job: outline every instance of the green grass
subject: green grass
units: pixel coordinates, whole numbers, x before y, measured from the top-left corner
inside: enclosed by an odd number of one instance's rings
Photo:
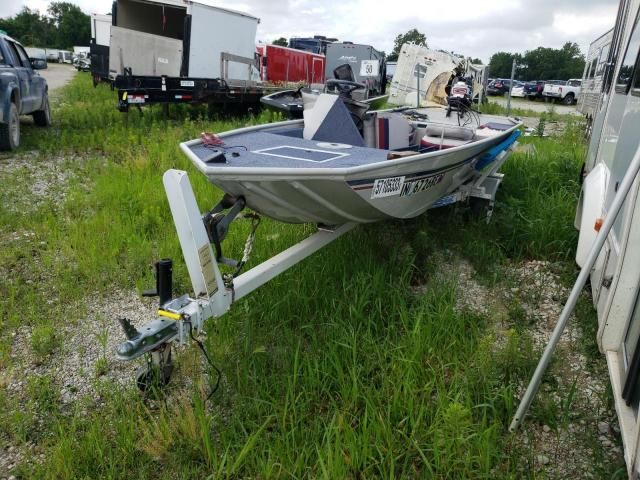
[[[516,154],[504,167],[506,178],[492,224],[488,226],[463,207],[437,210],[414,220],[362,226],[240,301],[225,317],[208,324],[207,348],[224,373],[222,388],[204,405],[199,377],[190,394],[149,406],[137,392],[96,381],[100,402],[89,399],[64,407],[59,404],[59,387],[48,377],[28,376],[29,401],[23,406],[16,397],[0,390],[0,437],[19,445],[32,440],[45,455],[43,463],[21,464],[16,472],[25,478],[473,478],[519,478],[533,473],[526,470],[506,428],[516,405],[516,386],[530,375],[536,359],[528,335],[512,327],[498,343],[491,316],[456,311],[455,277],[433,273],[446,270],[452,254],[469,258],[487,284],[501,283],[505,264],[531,258],[551,260],[572,273],[576,234],[571,223],[579,189],[577,179],[585,149],[573,127],[560,140],[532,139],[537,155]],[[162,173],[169,168],[187,169],[202,210],[211,206],[222,196],[181,155],[177,144],[206,130],[218,132],[238,126],[266,121],[268,116],[207,119],[202,109],[175,108],[166,120],[158,109],[117,113],[114,94],[103,85],[94,90],[87,75],[79,75],[58,97],[52,129],[24,128],[22,150],[37,150],[36,162],[58,154],[70,156],[64,167],[74,173],[65,199],[41,205],[29,216],[8,208],[18,193],[10,189],[1,192],[0,220],[7,230],[35,232],[32,244],[2,242],[0,272],[8,281],[0,283],[0,367],[7,373],[15,361],[9,356],[12,333],[25,324],[34,327],[33,348],[44,361],[58,350],[55,322],[84,319],[83,300],[115,290],[140,290],[154,284],[149,266],[159,258],[174,257],[175,292],[188,292],[189,283],[162,186]],[[314,227],[286,225],[263,219],[250,267],[309,235]],[[240,253],[250,225],[237,222],[225,244],[228,252]],[[522,313],[516,304],[505,309],[511,326],[520,322]],[[98,378],[107,366],[102,358],[94,367]],[[188,353],[177,359],[187,372]],[[36,421],[45,411],[46,422]]]

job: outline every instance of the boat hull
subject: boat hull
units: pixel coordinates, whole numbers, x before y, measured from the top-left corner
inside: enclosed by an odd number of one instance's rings
[[[436,202],[479,174],[474,167],[487,151],[506,139],[518,126],[515,122],[513,127],[494,137],[462,146],[423,154],[419,154],[388,160],[384,151],[382,161],[376,160],[369,164],[350,168],[285,168],[235,168],[231,166],[209,166],[195,153],[199,140],[181,144],[181,148],[212,183],[228,194],[244,198],[248,207],[262,214],[286,223],[315,223],[333,225],[349,222],[366,223],[393,218],[411,218],[422,214]],[[283,126],[301,126],[300,120],[259,127],[253,127],[220,134],[220,138],[233,137],[233,143],[255,133],[272,131]],[[370,149],[373,156],[381,151]]]

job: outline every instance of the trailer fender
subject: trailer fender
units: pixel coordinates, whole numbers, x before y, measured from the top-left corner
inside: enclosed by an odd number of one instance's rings
[[[580,231],[576,253],[576,261],[579,266],[582,267],[590,251],[598,232],[596,222],[603,217],[603,210],[609,171],[604,163],[599,163],[586,177],[583,184],[576,214],[575,224]]]

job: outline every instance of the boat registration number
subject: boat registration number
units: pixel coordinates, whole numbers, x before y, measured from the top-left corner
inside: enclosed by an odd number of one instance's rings
[[[443,180],[445,174],[437,174],[432,176],[418,180],[413,181],[404,183],[401,190],[399,194],[401,197],[413,195],[427,190],[439,183]]]
[[[397,195],[401,192],[404,182],[405,177],[403,175],[398,177],[392,177],[380,179],[376,179],[374,182],[371,195],[371,199],[378,198],[387,197]]]

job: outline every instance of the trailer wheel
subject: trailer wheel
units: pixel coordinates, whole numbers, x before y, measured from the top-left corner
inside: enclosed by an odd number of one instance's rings
[[[14,150],[19,146],[20,138],[20,124],[18,110],[15,103],[11,103],[10,106],[8,121],[7,123],[0,123],[0,150]]]

